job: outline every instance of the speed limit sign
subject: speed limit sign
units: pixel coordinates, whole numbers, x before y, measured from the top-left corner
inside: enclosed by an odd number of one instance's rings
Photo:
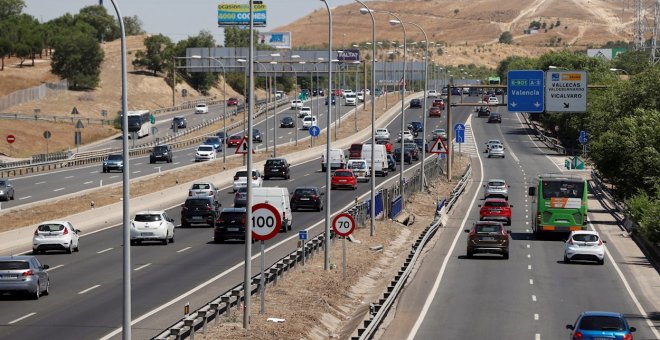
[[[267,203],[259,203],[252,206],[252,237],[256,240],[263,241],[271,239],[280,231],[282,224],[280,213],[275,207]]]
[[[336,216],[333,220],[332,226],[335,233],[340,236],[345,237],[349,235],[353,232],[355,228],[355,223],[354,217],[347,213],[343,213]]]

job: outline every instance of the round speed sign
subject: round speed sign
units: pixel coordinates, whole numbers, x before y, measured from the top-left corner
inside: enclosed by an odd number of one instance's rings
[[[267,203],[259,203],[252,206],[252,236],[254,240],[265,241],[271,239],[280,231],[282,224],[281,216],[278,210],[273,206]]]
[[[349,235],[354,231],[356,223],[352,215],[345,213],[343,213],[336,216],[333,220],[332,226],[335,233],[340,236],[345,237]]]

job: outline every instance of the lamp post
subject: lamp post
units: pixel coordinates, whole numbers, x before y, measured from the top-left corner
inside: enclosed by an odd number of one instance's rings
[[[223,131],[224,135],[223,144],[226,144],[226,138],[227,140],[226,131],[227,108],[226,91],[226,69],[224,63],[220,60],[214,57],[204,57],[197,55],[192,55],[190,59],[203,59],[212,60],[216,62],[220,63],[223,71],[223,100],[224,104],[223,113]],[[226,149],[225,145],[222,146],[223,154],[223,165],[226,161]]]
[[[401,163],[399,177],[400,187],[402,202],[402,209],[405,205],[405,187],[404,183],[405,147],[404,137],[403,133],[406,127],[405,124],[405,103],[404,101],[406,89],[406,79],[405,75],[406,69],[406,55],[407,51],[406,30],[404,22],[395,14],[391,12],[387,12],[397,20],[389,20],[390,25],[401,25],[403,32],[403,41],[404,39],[403,48],[404,52],[403,53],[402,81],[401,106]]]
[[[331,142],[330,138],[331,122],[331,112],[332,102],[331,104],[331,97],[328,104],[326,139],[326,151],[325,155],[326,169],[325,184],[326,192],[324,229],[324,248],[325,252],[324,257],[324,270],[329,271],[330,269],[330,236],[331,238],[330,230],[331,194],[332,192],[331,187],[330,164],[330,150]],[[328,26],[328,95],[331,95],[332,91],[332,16],[330,8],[326,0],[320,0],[325,4],[328,14],[329,25]]]
[[[355,85],[356,101],[356,105],[354,115],[354,123],[355,127],[354,128],[356,133],[358,130],[358,122],[357,115],[359,110],[358,109],[357,97],[358,89],[358,81],[359,71],[358,73],[359,67],[361,62],[358,60],[352,63],[356,65],[355,72]],[[365,94],[363,90],[363,100],[366,100],[365,95],[366,97],[366,92]]]
[[[273,122],[275,125],[276,108],[277,104],[277,97],[276,95],[277,91],[277,87],[276,83],[277,79],[277,74],[274,66],[278,64],[275,60],[270,62],[273,68],[273,88],[269,91],[273,92],[272,97],[273,95]],[[273,157],[276,157],[276,132],[274,126],[273,137]],[[266,128],[266,141],[268,138],[268,115],[267,113],[265,118]]]

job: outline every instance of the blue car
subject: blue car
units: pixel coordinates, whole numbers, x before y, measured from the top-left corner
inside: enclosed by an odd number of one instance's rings
[[[336,99],[334,95],[332,95],[331,98],[331,104],[334,105],[336,104]],[[327,96],[325,99],[325,105],[328,105],[328,102],[329,100]]]
[[[566,328],[572,331],[571,335],[571,339],[591,340],[600,339],[614,339],[621,340],[632,339],[632,333],[636,331],[635,327],[630,327],[623,314],[614,312],[590,311],[585,311],[580,314],[574,325],[566,325]]]
[[[203,144],[208,145],[212,145],[216,151],[217,152],[223,151],[222,150],[222,139],[219,137],[215,136],[213,137],[207,137]]]

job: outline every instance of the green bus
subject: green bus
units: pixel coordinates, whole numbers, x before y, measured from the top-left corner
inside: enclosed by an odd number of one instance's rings
[[[500,85],[500,77],[494,76],[488,78],[488,84],[491,85]]]
[[[549,232],[567,232],[587,229],[588,199],[588,190],[587,181],[579,176],[575,176],[559,174],[543,174],[538,177],[538,183],[536,187],[529,187],[528,192],[529,196],[533,196],[532,224],[534,233]]]

